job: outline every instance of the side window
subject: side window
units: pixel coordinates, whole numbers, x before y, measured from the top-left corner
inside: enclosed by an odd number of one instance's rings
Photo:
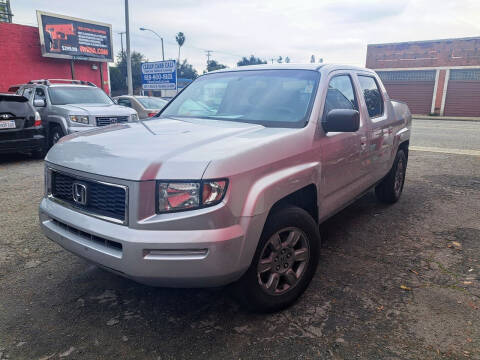
[[[119,98],[118,101],[118,105],[120,105],[128,107],[132,107],[132,105],[129,99],[125,98]]]
[[[358,77],[360,85],[365,101],[369,115],[372,118],[377,117],[382,115],[384,111],[384,104],[382,96],[377,83],[374,77],[369,76],[359,75]]]
[[[355,95],[354,89],[350,75],[339,75],[332,78],[329,83],[325,102],[324,115],[328,114],[328,112],[334,109],[351,109],[358,110],[358,107]]]
[[[22,95],[28,99],[29,100],[31,100],[33,96],[34,92],[34,88],[25,88]]]
[[[35,92],[34,100],[42,100],[46,101],[46,98],[44,90],[41,88],[37,88],[36,87]]]

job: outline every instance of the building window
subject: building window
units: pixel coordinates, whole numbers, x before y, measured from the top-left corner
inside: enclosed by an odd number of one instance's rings
[[[417,71],[377,71],[377,73],[383,82],[394,82],[415,81],[435,81],[436,70],[419,70]]]
[[[451,69],[450,72],[449,80],[470,81],[480,81],[480,69]]]

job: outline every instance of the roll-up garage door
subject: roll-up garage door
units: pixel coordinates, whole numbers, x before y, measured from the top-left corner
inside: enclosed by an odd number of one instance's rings
[[[445,101],[444,114],[446,116],[480,117],[480,69],[451,69],[450,73]]]
[[[427,115],[431,112],[436,70],[413,70],[411,71],[377,71],[391,99],[398,100],[406,102],[409,107],[412,114],[418,114]]]

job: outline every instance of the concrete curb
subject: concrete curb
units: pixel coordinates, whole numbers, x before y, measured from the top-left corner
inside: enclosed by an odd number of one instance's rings
[[[451,121],[457,121],[476,122],[480,122],[480,117],[455,117],[435,116],[416,115],[412,115],[413,120],[430,120]]]

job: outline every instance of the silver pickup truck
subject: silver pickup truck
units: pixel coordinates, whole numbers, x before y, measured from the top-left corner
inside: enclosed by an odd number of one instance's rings
[[[93,83],[79,80],[51,79],[44,79],[40,80],[32,80],[26,84],[10,86],[9,91],[15,91],[17,95],[24,95],[40,114],[46,133],[48,147],[52,146],[62,137],[67,134],[89,130],[93,127],[126,122],[138,121],[138,115],[135,110],[118,105],[101,89],[96,87]]]
[[[230,284],[240,300],[256,311],[277,311],[291,304],[303,293],[314,275],[319,259],[320,243],[319,224],[373,188],[379,200],[394,204],[401,195],[406,171],[411,127],[411,114],[406,104],[390,100],[379,77],[372,70],[342,65],[289,65],[243,67],[210,73],[198,78],[175,98],[155,117],[139,123],[123,123],[64,137],[47,153],[45,171],[45,195],[40,205],[40,224],[46,236],[70,251],[110,271],[146,284],[175,287],[200,287]]]

